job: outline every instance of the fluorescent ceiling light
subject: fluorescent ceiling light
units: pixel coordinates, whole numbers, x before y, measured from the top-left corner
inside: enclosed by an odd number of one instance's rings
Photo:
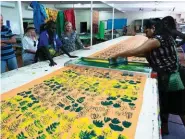
[[[79,3],[75,5],[80,6],[83,4]]]

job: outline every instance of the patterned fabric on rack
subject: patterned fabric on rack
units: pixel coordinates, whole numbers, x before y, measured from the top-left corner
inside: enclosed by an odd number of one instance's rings
[[[46,12],[48,17],[46,20],[46,22],[50,20],[56,21],[58,12],[57,10],[49,9],[51,8],[46,8]]]
[[[74,9],[69,9],[64,11],[65,21],[71,22],[72,24],[73,30],[76,30],[75,20],[75,16]]]
[[[36,29],[36,32],[39,33],[40,31],[40,27],[44,22],[46,18],[47,20],[47,15],[45,9],[43,5],[38,3],[37,1],[33,1],[32,3],[31,1],[30,7],[34,8],[33,9],[33,15],[34,25]]]
[[[64,26],[65,22],[64,15],[63,11],[59,11],[57,17],[56,21],[57,27],[57,33],[60,38],[63,31],[64,33]]]
[[[98,28],[99,16],[99,12],[97,11],[93,11],[93,33],[98,33]]]

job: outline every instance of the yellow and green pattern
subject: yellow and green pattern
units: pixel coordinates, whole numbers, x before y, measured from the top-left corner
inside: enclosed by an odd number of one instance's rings
[[[79,139],[134,139],[139,115],[142,103],[143,91],[146,80],[144,75],[127,74],[120,71],[116,71],[107,69],[103,69],[78,66],[68,66],[46,76],[36,80],[3,94],[1,102],[1,138],[4,139]]]

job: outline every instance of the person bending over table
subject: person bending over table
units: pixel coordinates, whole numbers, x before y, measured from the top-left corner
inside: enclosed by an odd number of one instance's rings
[[[89,47],[85,47],[82,43],[79,37],[75,31],[73,31],[71,22],[66,22],[65,25],[65,33],[64,31],[61,35],[61,40],[65,49],[69,52],[76,51],[74,50],[83,49],[88,50],[91,48]]]
[[[65,48],[64,48],[62,43],[57,34],[56,33],[56,23],[53,21],[48,21],[47,23],[41,26],[41,33],[40,33],[38,45],[36,55],[36,63],[38,59],[42,61],[47,60],[51,61],[49,65],[52,66],[56,65],[56,64],[53,59],[53,57],[58,56],[64,53],[66,54],[71,58],[75,58],[78,56],[73,56],[69,54]]]
[[[177,71],[180,66],[178,61],[178,57],[176,51],[176,44],[173,37],[172,36],[171,32],[165,29],[163,22],[159,19],[155,19],[157,20],[152,20],[147,23],[146,26],[146,35],[149,39],[143,44],[139,47],[133,50],[129,50],[122,53],[120,53],[109,59],[113,61],[114,61],[119,57],[125,57],[136,56],[140,54],[145,54],[146,58],[153,70],[157,72],[158,76],[159,101],[160,103],[160,112],[162,123],[162,134],[164,135],[169,133],[168,130],[168,117],[169,113],[174,114],[180,115],[182,121],[185,126],[185,90],[180,90],[175,92],[169,91],[168,87],[169,81],[170,76]],[[185,85],[185,81],[183,80],[185,73],[185,69],[183,68],[179,70],[181,75],[181,77],[177,80],[179,81]]]

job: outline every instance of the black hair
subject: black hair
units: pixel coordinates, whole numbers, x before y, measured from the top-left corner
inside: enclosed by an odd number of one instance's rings
[[[46,23],[41,25],[40,28],[40,33],[46,30],[48,31],[49,39],[49,44],[53,44],[53,35],[55,35],[51,32],[50,31],[50,30],[53,25],[57,25],[56,24],[53,20],[50,20]]]
[[[175,29],[176,31],[176,26],[175,19],[171,16],[167,16],[163,18],[162,21],[164,25],[164,27],[170,30]]]
[[[56,22],[52,21],[54,20],[50,20],[46,23],[45,23],[40,26],[40,33],[46,30],[48,31],[52,26],[52,25],[56,25]]]
[[[56,25],[56,22],[52,21],[54,20],[49,20],[46,24],[46,28],[47,30],[51,28],[53,26],[51,25]]]
[[[147,21],[145,25],[146,29],[150,29],[154,27],[155,27],[155,30],[154,35],[169,36],[170,34],[169,30],[168,30],[165,28],[163,23],[161,19],[159,18],[154,18],[156,19],[151,19]]]

